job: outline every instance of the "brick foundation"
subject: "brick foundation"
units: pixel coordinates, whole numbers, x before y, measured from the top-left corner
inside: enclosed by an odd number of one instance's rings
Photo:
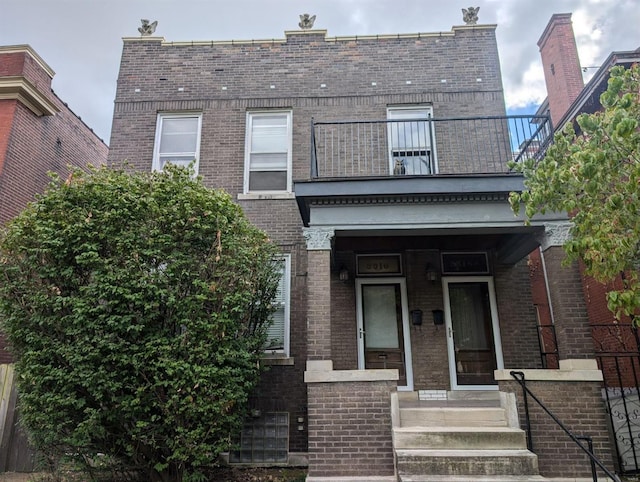
[[[525,370],[526,386],[575,435],[587,435],[592,437],[595,454],[609,470],[614,471],[605,408],[601,395],[602,382],[580,376],[581,370],[571,372],[562,369],[563,359],[560,370]],[[540,472],[544,477],[591,477],[591,469],[588,457],[532,398],[528,397],[533,447],[533,452],[538,455]],[[526,426],[525,412],[522,389],[518,383],[509,376],[509,370],[499,370],[503,376],[498,376],[500,391],[516,393],[520,424],[523,430]],[[593,374],[600,374],[599,370],[588,370]],[[599,470],[599,476],[605,475]]]
[[[308,383],[309,413],[309,477],[390,476],[394,475],[394,465],[390,403],[390,393],[396,389],[396,380]]]

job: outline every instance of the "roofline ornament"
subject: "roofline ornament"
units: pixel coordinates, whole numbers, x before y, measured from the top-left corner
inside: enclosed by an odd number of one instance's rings
[[[480,7],[470,7],[466,8],[462,8],[463,17],[463,21],[464,21],[466,25],[476,25],[478,21],[478,14]]]
[[[300,20],[299,24],[298,24],[301,29],[304,30],[312,29],[316,18],[316,15],[311,16],[310,14],[306,13],[299,15]]]
[[[139,33],[143,36],[151,36],[155,31],[158,23],[159,22],[155,21],[151,23],[148,19],[141,19],[142,26],[138,28]]]

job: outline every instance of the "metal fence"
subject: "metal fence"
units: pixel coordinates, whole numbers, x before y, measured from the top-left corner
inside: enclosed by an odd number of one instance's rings
[[[440,174],[484,174],[509,172],[508,162],[541,157],[551,141],[552,126],[548,116],[491,116],[471,118],[440,118],[368,120],[330,122],[312,122],[311,178],[327,178],[416,175],[420,176]]]

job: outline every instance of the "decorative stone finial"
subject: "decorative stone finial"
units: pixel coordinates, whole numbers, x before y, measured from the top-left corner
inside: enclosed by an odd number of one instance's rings
[[[476,25],[478,20],[478,12],[481,7],[469,7],[468,9],[462,8],[463,16],[463,20],[466,25]]]
[[[138,28],[139,33],[140,31],[141,36],[150,36],[154,33],[158,23],[157,21],[150,23],[148,19],[141,19],[142,26]]]
[[[310,16],[311,15],[306,13],[299,16],[300,18],[299,27],[304,30],[305,30],[313,28],[314,23],[316,18],[316,15]]]

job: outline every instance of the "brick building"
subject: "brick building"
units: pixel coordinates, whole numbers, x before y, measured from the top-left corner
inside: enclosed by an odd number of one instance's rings
[[[640,355],[637,330],[632,325],[629,317],[623,317],[618,322],[607,308],[606,293],[615,287],[619,288],[622,282],[619,277],[607,284],[602,284],[585,274],[581,267],[580,278],[586,309],[588,325],[599,365],[603,372],[605,389],[602,394],[606,401],[614,432],[616,464],[620,472],[637,472],[640,468],[640,456],[635,448],[640,441],[638,432],[633,421],[640,406],[638,395],[640,384]],[[571,14],[565,13],[552,16],[538,43],[542,60],[548,96],[537,112],[550,111],[555,131],[559,131],[568,123],[573,123],[578,133],[580,128],[575,121],[578,115],[585,113],[590,114],[601,110],[600,95],[606,90],[610,69],[618,64],[627,68],[640,61],[640,50],[612,52],[597,70],[586,86],[583,82],[581,69],[571,22]],[[562,356],[562,343],[555,343],[553,335],[553,317],[549,308],[549,291],[544,276],[544,264],[540,249],[530,254],[530,265],[534,296],[546,344],[547,360],[550,365],[555,365],[558,355]]]
[[[522,176],[508,172],[507,161],[535,154],[549,142],[549,118],[540,116],[510,118],[506,114],[494,25],[477,25],[471,21],[446,32],[328,38],[326,30],[303,29],[285,32],[285,39],[191,42],[172,42],[151,35],[125,39],[116,95],[109,162],[116,164],[125,159],[137,170],[162,169],[165,162],[186,163],[193,161],[206,186],[225,189],[281,248],[284,262],[280,302],[265,360],[271,367],[253,400],[254,416],[241,435],[240,449],[229,454],[230,463],[294,463],[307,459],[310,481],[372,476],[382,481],[427,474],[478,476],[545,475],[573,477],[590,475],[589,466],[544,419],[533,425],[549,439],[539,457],[527,450],[516,414],[512,369],[520,370],[543,387],[561,408],[572,401],[575,393],[586,393],[584,408],[572,422],[588,418],[598,456],[610,465],[604,409],[598,394],[601,376],[595,365],[577,266],[561,267],[568,224],[565,213],[550,213],[526,225],[509,210],[508,194],[523,188]],[[536,315],[526,256],[543,243],[547,274],[558,295],[553,307],[564,356],[559,370],[543,370]],[[473,404],[499,411],[499,429],[487,429],[477,437],[452,426],[472,412]],[[427,429],[422,409],[438,418],[447,404],[460,411]],[[418,426],[427,431],[444,430],[439,442],[425,442]],[[511,442],[497,442],[503,429]]]
[[[97,165],[105,163],[107,159],[108,147],[87,125],[83,123],[50,88],[54,72],[34,50],[27,45],[0,47],[0,225],[5,223],[21,211],[36,193],[41,193],[50,181],[47,172],[56,172],[65,177],[69,165],[82,167],[90,163]],[[0,363],[8,363],[10,358],[0,334]]]

